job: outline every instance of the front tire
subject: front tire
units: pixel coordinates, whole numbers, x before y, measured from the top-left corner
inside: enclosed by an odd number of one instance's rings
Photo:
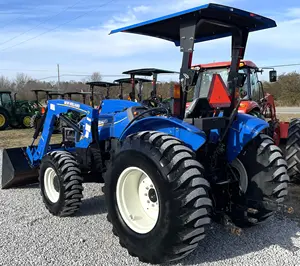
[[[65,151],[56,151],[48,153],[42,160],[39,177],[41,193],[44,204],[50,213],[56,216],[69,216],[74,214],[81,206],[82,193],[83,189],[82,185],[83,179],[81,176],[81,172],[73,155]]]
[[[176,260],[183,258],[195,250],[199,243],[205,236],[205,228],[210,222],[210,211],[212,203],[208,195],[209,183],[203,176],[203,166],[195,160],[195,153],[175,137],[159,132],[150,131],[131,135],[124,142],[119,152],[111,163],[105,178],[105,194],[108,211],[108,220],[112,223],[114,234],[119,237],[120,244],[127,249],[130,255],[138,257],[140,261],[155,264]],[[145,199],[145,205],[140,204]]]
[[[26,128],[31,128],[31,119],[32,117],[28,115],[22,115],[21,118],[21,127],[25,129]]]
[[[266,206],[262,205],[263,199],[271,200],[281,204],[284,201],[287,195],[287,189],[289,180],[289,176],[287,174],[287,164],[283,157],[283,153],[279,147],[275,145],[273,139],[267,135],[264,134],[260,134],[250,142],[237,158],[241,165],[240,169],[244,168],[247,175],[247,186],[246,192],[241,195],[234,198],[236,205],[242,205],[248,208],[257,210],[258,212],[254,213],[248,212],[247,216],[244,216],[245,212],[240,211],[236,208],[231,214],[231,218],[236,225],[242,227],[248,227],[263,222],[273,215],[274,211],[270,210]]]

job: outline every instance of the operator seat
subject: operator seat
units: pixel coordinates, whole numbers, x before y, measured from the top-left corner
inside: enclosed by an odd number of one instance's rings
[[[213,111],[213,110],[209,104],[207,98],[195,98],[186,110],[185,113],[185,118],[196,118],[203,117],[207,116],[208,113]]]

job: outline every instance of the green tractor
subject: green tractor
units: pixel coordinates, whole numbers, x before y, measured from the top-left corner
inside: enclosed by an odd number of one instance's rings
[[[9,126],[13,128],[29,128],[30,126],[30,122],[32,114],[33,115],[31,106],[28,103],[28,101],[17,101],[16,98],[16,92],[12,98],[12,92],[10,91],[0,91],[0,130],[4,130],[8,128]]]

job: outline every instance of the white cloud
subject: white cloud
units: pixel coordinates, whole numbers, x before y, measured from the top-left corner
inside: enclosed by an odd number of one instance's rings
[[[252,33],[249,40],[254,44],[260,44],[267,45],[271,48],[275,48],[282,49],[282,52],[284,52],[284,49],[287,49],[295,51],[300,51],[300,45],[299,47],[300,39],[300,35],[296,33],[299,32],[300,24],[300,19],[295,19],[282,21],[277,22],[277,27],[275,28],[263,30],[256,33]]]
[[[150,10],[150,6],[141,5],[141,6],[134,7],[133,10],[135,12],[140,13],[144,13]]]
[[[203,5],[208,4],[208,1],[206,0],[183,0],[179,1],[174,1],[174,5],[170,4],[169,7],[171,10],[175,10],[178,11]],[[236,2],[241,1],[243,0],[220,0],[216,1],[213,1],[217,4],[224,4],[222,5],[233,3],[231,2]]]
[[[293,8],[288,8],[286,13],[285,11],[285,15],[287,16],[294,17],[300,17],[300,9],[299,7],[295,7]]]

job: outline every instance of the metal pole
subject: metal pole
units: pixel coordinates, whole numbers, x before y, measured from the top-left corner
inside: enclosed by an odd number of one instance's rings
[[[58,78],[58,92],[60,92],[60,73],[59,64],[57,64]]]

